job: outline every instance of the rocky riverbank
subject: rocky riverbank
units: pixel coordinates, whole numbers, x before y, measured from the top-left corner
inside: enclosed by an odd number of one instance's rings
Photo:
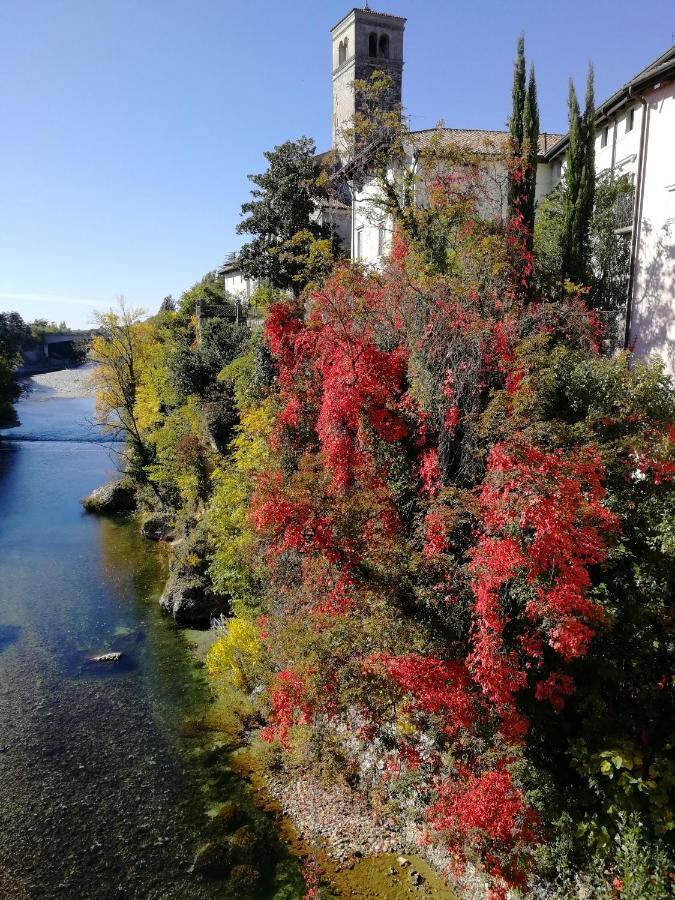
[[[46,372],[21,379],[21,383],[25,391],[29,393],[34,400],[47,399],[52,397],[71,398],[84,397],[92,395],[93,389],[90,383],[91,374],[95,367],[95,363],[87,363],[78,367]]]

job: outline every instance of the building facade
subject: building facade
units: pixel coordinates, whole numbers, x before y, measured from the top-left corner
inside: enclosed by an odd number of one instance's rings
[[[671,47],[596,108],[596,173],[608,172],[617,177],[625,175],[632,181],[635,190],[617,210],[616,232],[630,242],[631,258],[624,324],[624,344],[642,358],[660,356],[671,379],[675,378],[675,47]],[[546,155],[547,162],[560,174],[568,141],[565,136]]]

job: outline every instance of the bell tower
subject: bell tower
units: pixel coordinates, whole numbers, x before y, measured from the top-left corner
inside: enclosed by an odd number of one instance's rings
[[[373,71],[382,71],[391,76],[393,83],[393,94],[388,100],[393,105],[401,104],[402,94],[403,46],[405,18],[369,10],[367,1],[363,9],[354,8],[331,29],[332,47],[333,116],[333,147],[341,157],[346,155],[346,147],[340,147],[342,130],[350,125],[356,109],[356,103],[353,85],[355,80],[368,80]]]

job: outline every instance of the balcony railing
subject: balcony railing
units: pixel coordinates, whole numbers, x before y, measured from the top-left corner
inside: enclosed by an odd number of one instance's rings
[[[635,194],[633,190],[629,192],[621,195],[617,198],[615,209],[615,228],[618,232],[632,229],[635,198]]]

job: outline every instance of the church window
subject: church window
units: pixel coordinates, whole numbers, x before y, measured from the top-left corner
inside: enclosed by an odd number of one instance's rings
[[[626,116],[626,122],[625,131],[628,132],[632,130],[634,126],[634,122],[635,110],[631,108],[628,112]]]
[[[389,58],[389,36],[385,34],[381,34],[379,40],[379,56],[383,58]]]
[[[601,139],[600,144],[601,148],[607,147],[609,131],[609,126],[606,126],[601,133]]]
[[[338,49],[339,53],[339,57],[338,62],[340,66],[346,61],[347,57],[347,47],[348,41],[346,37],[344,40],[339,43],[339,47]]]
[[[374,31],[369,34],[369,57],[377,57],[377,35]]]

